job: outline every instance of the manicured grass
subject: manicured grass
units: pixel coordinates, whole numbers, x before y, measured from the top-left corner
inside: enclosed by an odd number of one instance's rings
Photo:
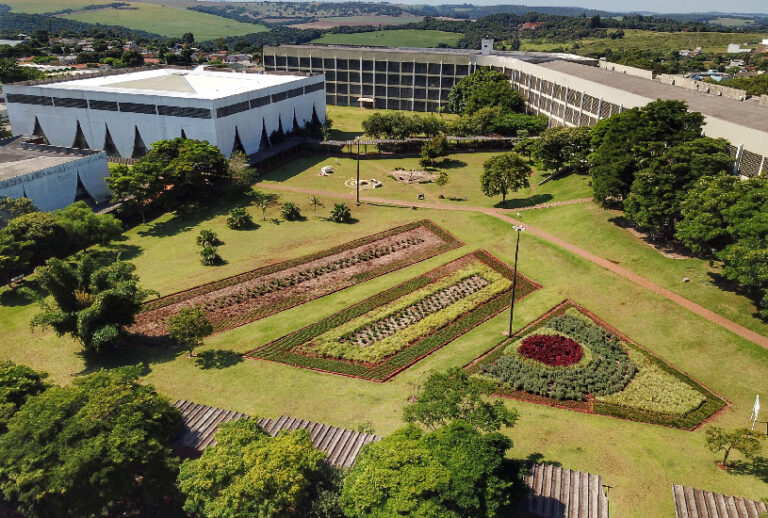
[[[198,42],[223,37],[240,35],[268,31],[263,25],[245,23],[217,16],[185,9],[142,3],[132,3],[130,8],[116,9],[112,8],[77,12],[67,16],[67,18],[83,22],[123,26],[133,29],[142,30],[170,37],[178,37],[187,32],[192,32]]]
[[[521,213],[520,219],[612,261],[746,327],[764,335],[768,334],[768,324],[755,316],[756,307],[749,298],[738,293],[736,287],[722,279],[720,265],[710,266],[707,261],[700,259],[668,259],[631,232],[617,225],[622,215],[621,211],[605,210],[593,203],[576,205],[556,207]]]
[[[370,45],[393,47],[437,47],[441,44],[456,46],[463,34],[450,32],[431,30],[401,29],[347,34],[340,33],[336,34],[326,34],[310,43],[329,44]]]
[[[766,36],[761,33],[731,33],[709,32],[679,32],[671,33],[634,29],[624,29],[625,34],[624,38],[613,40],[609,38],[587,39],[579,40],[569,43],[549,42],[545,40],[522,40],[520,50],[526,51],[566,51],[584,55],[596,52],[603,52],[607,47],[616,50],[622,50],[635,48],[643,51],[648,50],[665,52],[683,49],[693,49],[701,45],[703,52],[725,53],[729,43],[758,43]]]
[[[375,179],[383,183],[383,187],[361,191],[361,195],[406,201],[416,201],[419,193],[423,193],[427,203],[438,203],[453,207],[501,207],[501,196],[487,197],[481,192],[480,177],[483,171],[483,163],[498,152],[457,153],[449,156],[446,162],[432,171],[443,170],[449,174],[449,183],[441,189],[434,183],[418,184],[405,184],[389,176],[398,167],[405,170],[422,170],[417,158],[388,158],[386,154],[380,158],[369,150],[372,154],[360,161],[360,178],[364,180]],[[356,178],[356,162],[354,151],[349,158],[323,157],[319,155],[314,155],[292,161],[267,173],[262,180],[267,184],[273,183],[298,188],[306,188],[344,194],[355,193],[354,184],[350,183]],[[590,197],[589,177],[579,175],[571,175],[551,181],[541,186],[536,185],[546,177],[546,173],[536,170],[530,180],[531,186],[509,194],[505,208],[516,208],[545,203]],[[327,176],[319,176],[320,168],[326,166],[335,167],[335,172]],[[439,198],[442,190],[443,198]]]
[[[310,215],[306,196],[281,193],[286,201],[301,202],[308,219],[302,222],[261,222],[261,213],[251,206],[248,210],[262,226],[254,231],[233,231],[226,228],[226,211],[240,201],[227,199],[189,218],[169,214],[127,232],[128,240],[118,243],[124,258],[134,262],[143,284],[165,294],[265,265],[311,253],[408,222],[429,218],[465,242],[467,246],[208,339],[203,350],[244,352],[325,317],[480,247],[509,264],[514,260],[514,233],[511,226],[487,215],[457,211],[416,210],[365,204],[352,210],[359,223],[341,226]],[[352,428],[369,421],[378,434],[388,434],[401,425],[401,408],[431,370],[464,365],[498,343],[509,315],[502,314],[477,327],[389,381],[379,384],[258,361],[240,361],[233,355],[217,367],[202,369],[181,350],[135,346],[109,358],[86,362],[78,353],[80,346],[47,330],[30,331],[28,324],[37,307],[2,292],[0,299],[0,356],[51,372],[54,381],[64,382],[99,365],[146,363],[146,379],[166,395],[268,417],[284,414]],[[728,428],[745,425],[757,391],[768,373],[768,352],[654,294],[530,234],[522,234],[519,270],[544,285],[515,308],[515,329],[519,329],[568,297],[585,306],[656,354],[733,402],[733,406],[717,417],[714,424]],[[601,474],[611,489],[611,506],[614,516],[663,518],[674,514],[670,487],[672,482],[758,499],[768,493],[765,473],[746,474],[726,473],[715,466],[715,457],[705,449],[703,430],[688,432],[519,402],[505,402],[519,410],[521,418],[510,432],[515,442],[512,456],[560,463],[565,467]],[[227,263],[213,268],[200,265],[195,237],[201,228],[213,228],[226,243],[218,250]],[[561,214],[559,226],[594,226],[593,220],[578,212]],[[625,243],[622,251],[631,258],[646,245]],[[597,249],[607,237],[598,232],[589,245]],[[543,212],[522,212],[524,221]],[[326,213],[337,199],[324,199]]]
[[[327,115],[333,122],[332,129],[332,138],[341,140],[348,139],[352,139],[358,135],[363,135],[362,123],[364,119],[373,113],[377,112],[384,113],[403,113],[402,111],[378,109],[368,109],[356,107],[327,106]],[[454,120],[459,117],[454,114],[441,114],[440,117],[447,122]],[[418,115],[425,117],[431,115],[428,113],[418,113]],[[412,114],[409,111],[405,114]]]

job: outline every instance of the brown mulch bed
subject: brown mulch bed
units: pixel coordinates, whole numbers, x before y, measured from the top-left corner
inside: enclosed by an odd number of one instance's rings
[[[224,331],[318,298],[389,272],[405,267],[462,245],[462,243],[433,223],[425,220],[353,241],[320,253],[244,273],[146,303],[143,312],[137,315],[135,324],[128,329],[130,333],[146,336],[165,336],[167,319],[185,307],[200,306],[214,325],[215,331]],[[355,257],[368,253],[369,259],[318,274],[312,274],[327,265]],[[375,258],[371,252],[375,250],[386,250]]]

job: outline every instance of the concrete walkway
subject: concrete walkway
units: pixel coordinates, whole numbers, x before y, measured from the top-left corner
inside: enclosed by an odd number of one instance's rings
[[[605,269],[649,290],[730,331],[768,350],[768,338],[734,322],[655,283],[635,273],[549,233],[525,223],[527,231]],[[464,207],[422,202],[424,201],[410,202],[361,195],[361,202],[383,205],[467,212],[478,212],[497,218],[502,221],[516,225],[522,225],[523,223],[509,216],[510,213],[548,207],[584,203],[592,200],[588,198],[548,203],[517,209],[501,209],[481,207]],[[258,183],[256,187],[321,196],[341,198],[355,200],[355,194],[345,194],[267,183]]]

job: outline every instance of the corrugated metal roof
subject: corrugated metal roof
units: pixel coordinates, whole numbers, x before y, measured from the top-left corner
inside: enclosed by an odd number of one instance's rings
[[[544,518],[608,518],[608,499],[603,490],[601,477],[590,473],[570,470],[549,464],[531,464],[524,480],[530,489],[529,496],[522,508],[524,512]]]
[[[743,498],[725,495],[679,485],[673,484],[672,487],[675,504],[676,518],[757,518],[760,514],[768,511],[768,506],[764,502],[748,500]]]
[[[258,424],[273,437],[282,431],[308,430],[314,447],[328,454],[327,461],[334,465],[348,467],[352,465],[362,446],[371,442],[378,441],[381,437],[374,435],[285,416],[275,420],[263,418],[258,420]],[[189,448],[202,452],[206,447],[216,445],[215,437],[219,424],[242,419],[252,419],[249,415],[233,411],[198,404],[183,400],[179,400],[173,405],[182,411],[182,429],[175,442],[178,447]]]

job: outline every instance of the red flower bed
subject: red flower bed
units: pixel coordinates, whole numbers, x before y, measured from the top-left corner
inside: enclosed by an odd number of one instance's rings
[[[550,366],[568,366],[579,362],[583,356],[583,352],[580,344],[573,339],[558,335],[533,335],[524,339],[518,349],[519,354],[523,356],[543,363]]]

